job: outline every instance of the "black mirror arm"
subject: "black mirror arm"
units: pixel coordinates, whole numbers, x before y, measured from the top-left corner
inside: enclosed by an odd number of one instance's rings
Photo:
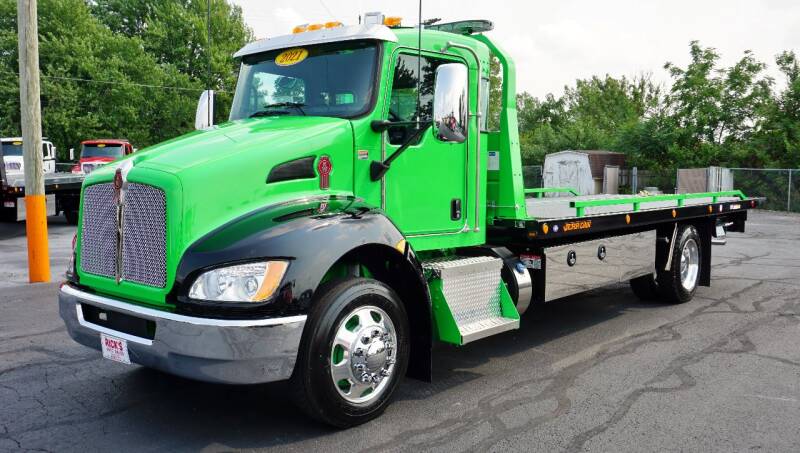
[[[370,124],[371,129],[376,132],[380,133],[385,131],[392,127],[412,126],[419,124],[415,121],[401,121],[379,120],[373,120]]]
[[[389,169],[392,162],[425,132],[432,125],[432,121],[425,123],[420,123],[419,129],[411,136],[398,148],[384,161],[372,161],[370,167],[370,177],[372,181],[377,181],[381,179]],[[411,124],[417,124],[415,121]],[[395,123],[391,125],[398,125]]]

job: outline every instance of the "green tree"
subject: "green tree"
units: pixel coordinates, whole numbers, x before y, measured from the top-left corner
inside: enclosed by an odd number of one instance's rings
[[[517,101],[521,147],[524,160],[530,163],[541,163],[545,154],[562,150],[603,148],[627,153],[629,165],[656,170],[717,165],[736,167],[800,167],[800,66],[794,52],[783,52],[775,60],[786,80],[786,88],[778,94],[774,92],[772,79],[764,75],[766,65],[757,60],[749,50],[731,67],[719,67],[719,55],[715,49],[692,42],[689,47],[691,62],[684,68],[668,62],[665,66],[673,81],[666,93],[647,76],[633,78],[591,77],[566,87],[562,96],[548,95],[540,100],[526,93],[519,94]]]
[[[785,88],[766,109],[765,119],[759,132],[754,138],[755,149],[767,150],[767,155],[763,156],[763,160],[777,167],[786,168],[800,168],[800,65],[794,52],[788,51],[777,55],[776,63],[784,76],[786,84]]]
[[[137,0],[102,3],[108,15],[99,20],[100,4],[81,0],[39,0],[40,59],[43,119],[43,132],[60,148],[62,160],[68,148],[77,146],[80,140],[103,137],[126,137],[139,148],[192,131],[197,98],[206,84],[200,61],[194,74],[185,61],[170,62],[165,53],[156,51],[159,46],[168,51],[165,39],[157,41],[167,22],[148,22],[151,9],[181,6],[179,2],[141,2]],[[0,135],[20,135],[17,53],[16,3],[10,0],[0,0]],[[218,97],[219,119],[226,118],[226,96],[230,96],[236,73],[230,54],[249,38],[250,32],[242,23],[240,10],[214,0],[212,8],[219,13],[212,17],[212,30],[216,44],[214,56],[217,87],[227,91]],[[205,41],[205,26],[193,21],[193,26],[202,28],[201,38]],[[181,47],[176,40],[171,47],[178,53]],[[190,11],[206,10],[195,4]]]
[[[762,74],[767,65],[756,60],[750,51],[746,51],[743,57],[730,68],[717,68],[719,56],[715,49],[702,46],[694,40],[690,45],[691,63],[684,69],[670,63],[665,65],[674,81],[667,102],[667,108],[676,126],[675,143],[670,149],[670,158],[674,164],[699,166],[714,165],[740,165],[744,163],[760,166],[765,163],[761,150],[754,150],[749,141],[759,130],[764,120],[764,115],[772,102],[772,80]]]
[[[144,50],[140,40],[115,34],[89,14],[88,6],[81,0],[41,0],[39,10],[40,54],[43,131],[63,151],[78,144],[83,139],[103,137],[126,137],[139,147],[167,139],[191,129],[195,102],[201,87],[172,66],[160,64]],[[0,69],[3,75],[0,79],[0,116],[3,135],[19,135],[19,102],[17,69],[16,20],[16,4],[4,0],[0,5]],[[161,87],[178,87],[186,90]]]
[[[620,131],[636,125],[640,119],[656,112],[662,98],[660,88],[651,82],[649,77],[643,76],[630,80],[623,78],[617,79],[607,76],[576,81],[575,87],[565,87],[565,94],[558,98],[549,93],[542,101],[526,93],[518,94],[517,103],[521,148],[525,162],[541,162],[546,154],[568,149],[608,149],[616,147]]]
[[[161,64],[173,66],[179,71],[189,76],[191,80],[201,82],[203,86],[217,90],[215,115],[218,122],[227,119],[237,76],[238,66],[230,56],[252,39],[252,32],[245,24],[240,7],[221,0],[98,0],[91,3],[92,12],[113,31],[128,37],[141,39],[145,50]],[[207,9],[211,1],[211,44],[207,41]],[[211,75],[209,80],[209,54],[211,62]]]

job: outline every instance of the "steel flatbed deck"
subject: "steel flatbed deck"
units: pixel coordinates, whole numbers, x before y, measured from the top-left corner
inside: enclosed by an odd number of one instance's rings
[[[489,240],[493,243],[511,243],[519,245],[546,245],[583,240],[589,237],[618,235],[655,228],[662,225],[699,218],[718,217],[735,224],[731,231],[738,231],[735,225],[741,224],[743,228],[747,210],[758,206],[764,199],[748,197],[739,191],[660,195],[602,195],[541,197],[544,193],[557,192],[575,192],[569,189],[532,189],[525,192],[535,196],[526,200],[528,219],[496,219],[488,229]]]
[[[73,188],[71,187],[79,188],[83,181],[85,175],[81,174],[75,174],[64,172],[57,173],[44,174],[44,182],[46,190],[49,188],[56,189],[67,187]],[[6,187],[17,189],[17,191],[24,190],[25,184],[25,180],[24,175],[7,175],[4,184]]]
[[[63,212],[69,223],[73,224],[77,223],[80,191],[85,175],[63,172],[44,174],[44,187],[47,198],[47,209],[48,215],[54,215]],[[25,219],[24,199],[25,195],[25,180],[24,175],[18,174],[7,175],[0,171],[0,216],[4,220],[20,221]]]

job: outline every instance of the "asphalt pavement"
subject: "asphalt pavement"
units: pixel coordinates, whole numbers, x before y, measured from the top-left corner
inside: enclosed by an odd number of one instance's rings
[[[304,418],[289,402],[282,383],[241,387],[200,383],[102,359],[99,353],[76,344],[67,336],[57,312],[56,283],[27,285],[24,225],[0,224],[0,451],[220,451],[243,450],[306,451],[631,451],[800,451],[800,215],[753,211],[747,224],[748,232],[729,234],[728,246],[714,247],[712,287],[699,287],[693,302],[676,306],[640,303],[625,285],[617,285],[548,304],[533,314],[523,316],[522,328],[461,347],[438,346],[435,352],[435,375],[433,384],[405,379],[387,412],[374,422],[346,431],[336,431]],[[50,224],[54,281],[64,270],[74,229],[58,219]]]

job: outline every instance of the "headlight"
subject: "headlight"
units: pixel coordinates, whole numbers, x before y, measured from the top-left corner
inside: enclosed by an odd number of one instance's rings
[[[288,266],[288,261],[267,261],[224,267],[204,272],[193,283],[189,292],[189,297],[193,299],[226,302],[261,302],[271,297],[278,287]]]

